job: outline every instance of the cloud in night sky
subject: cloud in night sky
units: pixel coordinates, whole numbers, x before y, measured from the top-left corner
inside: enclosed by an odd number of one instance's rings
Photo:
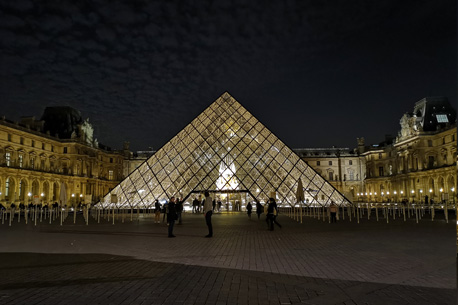
[[[15,0],[0,2],[0,93],[3,115],[12,119],[27,115],[41,116],[45,106],[66,105],[79,109],[93,123],[99,141],[119,149],[124,141],[130,141],[132,149],[158,148],[173,136],[226,90],[291,147],[354,146],[356,137],[365,136],[370,142],[381,142],[385,133],[396,133],[401,114],[412,110],[415,102],[426,96],[446,96],[456,104],[456,6],[455,1],[278,1],[271,2],[197,1],[34,1]]]

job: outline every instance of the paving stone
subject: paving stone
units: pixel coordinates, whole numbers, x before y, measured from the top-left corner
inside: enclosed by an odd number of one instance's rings
[[[264,220],[248,220],[245,214],[214,214],[213,221],[215,236],[211,239],[205,239],[206,227],[202,215],[185,214],[183,225],[175,228],[176,239],[167,239],[167,227],[163,224],[154,224],[152,216],[113,225],[106,221],[86,226],[81,218],[74,224],[67,219],[63,225],[44,223],[36,225],[15,222],[12,227],[0,225],[1,242],[0,247],[0,304],[215,304],[322,304],[367,305],[452,304],[456,303],[456,235],[453,223],[423,220],[417,225],[413,219],[405,222],[401,219],[390,220],[390,224],[362,219],[359,224],[347,220],[332,224],[311,218],[304,218],[303,225],[280,214],[283,229],[271,232],[266,230]]]

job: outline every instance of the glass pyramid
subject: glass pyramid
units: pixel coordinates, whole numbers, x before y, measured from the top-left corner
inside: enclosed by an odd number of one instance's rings
[[[328,205],[333,201],[339,205],[352,204],[329,183],[310,167],[228,93],[226,92],[214,102],[174,137],[105,196],[100,203],[103,207],[114,204],[118,207],[128,208],[147,207],[154,205],[154,200],[167,200],[172,196],[181,197],[190,202],[192,193],[200,193],[207,190],[213,193],[244,193],[249,195],[252,200],[266,201],[269,197],[276,197],[277,203],[284,205],[293,205],[297,204],[296,193],[299,179],[302,179],[305,200],[305,204],[320,206]]]

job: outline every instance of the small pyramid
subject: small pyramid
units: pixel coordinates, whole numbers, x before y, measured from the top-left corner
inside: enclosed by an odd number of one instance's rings
[[[201,193],[207,190],[213,193],[245,193],[253,200],[265,201],[275,193],[277,203],[293,205],[297,203],[296,196],[299,179],[303,182],[305,203],[323,206],[329,205],[332,201],[339,205],[347,205],[351,202],[340,193],[261,123],[236,100],[229,93],[225,92],[182,130],[106,195],[100,203],[105,207],[111,204],[112,195],[116,195],[118,207],[146,207],[154,205],[154,200],[167,200],[172,196],[190,200],[192,194]]]

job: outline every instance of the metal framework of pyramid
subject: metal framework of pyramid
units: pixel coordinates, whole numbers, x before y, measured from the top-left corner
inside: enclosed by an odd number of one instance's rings
[[[172,196],[193,200],[189,195],[207,190],[214,193],[228,193],[243,192],[250,196],[252,200],[266,201],[269,197],[276,196],[277,203],[295,205],[298,182],[302,181],[305,198],[304,203],[323,206],[328,205],[333,201],[339,205],[348,205],[352,203],[340,193],[261,123],[227,92],[214,102],[174,137],[114,188],[99,202],[103,206],[113,206],[127,208],[149,207],[153,205],[155,200],[167,200]]]

